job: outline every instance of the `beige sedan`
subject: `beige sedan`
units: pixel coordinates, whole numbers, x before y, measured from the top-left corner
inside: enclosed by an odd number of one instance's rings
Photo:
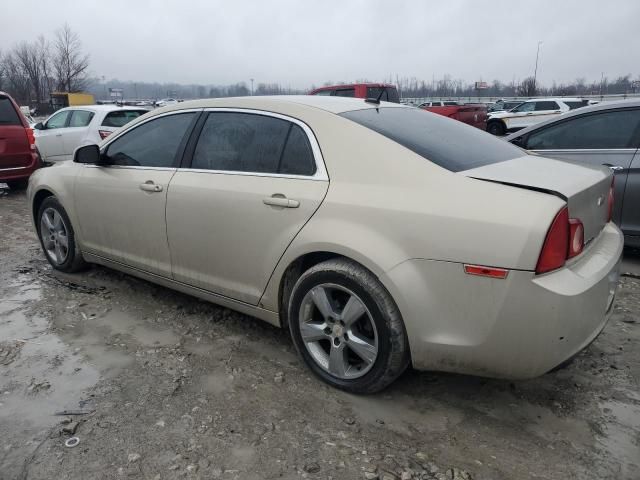
[[[290,329],[296,349],[313,372],[332,385],[353,392],[374,392],[387,386],[411,364],[415,368],[521,379],[543,374],[585,348],[603,328],[613,305],[623,237],[611,220],[612,176],[607,168],[587,167],[527,154],[520,149],[476,129],[435,114],[395,104],[333,97],[294,96],[237,98],[195,101],[158,109],[135,120],[100,144],[78,148],[73,161],[39,170],[31,178],[28,192],[37,231],[48,261],[58,270],[72,273],[94,262],[194,295]]]

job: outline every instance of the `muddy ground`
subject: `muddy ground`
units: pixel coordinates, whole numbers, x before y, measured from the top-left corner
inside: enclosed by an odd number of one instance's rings
[[[24,193],[0,192],[0,479],[182,478],[225,479],[360,479],[364,478],[511,479],[640,479],[640,280],[623,276],[614,315],[601,336],[567,368],[531,381],[512,382],[438,373],[408,371],[384,393],[371,396],[354,396],[332,389],[315,379],[297,358],[287,333],[251,318],[101,267],[71,276],[54,273],[45,260],[32,229]],[[81,442],[74,448],[65,447],[65,441],[75,434]]]

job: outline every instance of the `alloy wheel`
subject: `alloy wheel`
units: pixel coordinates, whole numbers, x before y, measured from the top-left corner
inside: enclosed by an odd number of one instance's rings
[[[343,286],[335,284],[321,284],[312,288],[305,296],[302,301],[298,319],[301,337],[307,350],[313,359],[323,370],[340,379],[354,379],[365,375],[373,366],[378,356],[378,334],[371,314],[363,302],[354,292]]]
[[[58,265],[63,264],[67,259],[69,252],[69,246],[68,229],[60,213],[55,208],[46,208],[43,212],[40,221],[40,234],[44,248],[50,259]]]

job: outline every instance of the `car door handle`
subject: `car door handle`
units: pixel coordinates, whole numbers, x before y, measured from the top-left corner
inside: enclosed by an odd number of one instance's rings
[[[57,137],[62,137],[62,134],[60,133],[55,135]]]
[[[608,168],[613,171],[620,171],[624,170],[624,167],[622,166],[614,165],[606,163],[602,165],[609,167]]]
[[[144,191],[151,192],[161,192],[163,189],[162,185],[155,184],[153,181],[148,181],[144,183],[139,185],[139,188]]]
[[[533,112],[529,112],[527,113],[525,114],[527,115],[533,115]]]
[[[299,201],[286,198],[285,196],[278,194],[273,195],[273,196],[263,199],[263,203],[266,205],[281,207],[288,208],[298,208],[300,204]]]

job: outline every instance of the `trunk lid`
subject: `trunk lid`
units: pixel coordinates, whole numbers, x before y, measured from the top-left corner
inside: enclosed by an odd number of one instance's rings
[[[536,155],[525,155],[525,156],[464,171],[458,173],[469,177],[548,193],[556,195],[567,201],[570,217],[578,219],[583,222],[585,237],[585,245],[599,234],[608,220],[608,197],[613,175],[606,167],[599,167],[563,160],[556,160]]]

